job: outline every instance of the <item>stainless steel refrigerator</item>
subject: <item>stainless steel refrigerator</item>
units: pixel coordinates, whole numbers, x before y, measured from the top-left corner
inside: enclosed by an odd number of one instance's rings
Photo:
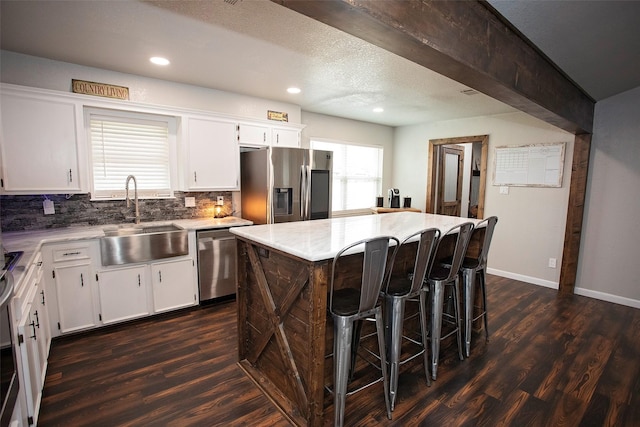
[[[332,170],[332,151],[327,151],[296,148],[271,147],[262,149],[241,152],[241,203],[242,217],[252,221],[256,224],[263,224],[329,218],[331,214]]]

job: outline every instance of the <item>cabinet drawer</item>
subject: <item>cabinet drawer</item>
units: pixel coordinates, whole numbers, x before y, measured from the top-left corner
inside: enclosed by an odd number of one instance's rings
[[[53,262],[61,262],[75,260],[86,259],[90,259],[90,250],[88,246],[68,246],[70,247],[65,247],[53,249],[52,254]]]

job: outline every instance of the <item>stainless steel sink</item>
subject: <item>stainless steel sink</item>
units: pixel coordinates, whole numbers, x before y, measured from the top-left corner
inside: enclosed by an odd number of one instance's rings
[[[102,265],[106,266],[153,261],[159,259],[188,255],[188,231],[170,224],[164,225],[140,225],[110,226],[103,229],[105,236],[100,240]]]

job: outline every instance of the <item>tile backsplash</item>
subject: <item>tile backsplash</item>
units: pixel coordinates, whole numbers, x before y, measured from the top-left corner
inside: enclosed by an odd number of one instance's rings
[[[125,200],[92,201],[89,194],[77,194],[69,197],[62,195],[30,195],[22,196],[4,195],[0,196],[0,219],[3,232],[47,229],[74,226],[85,226],[126,223],[134,223],[135,209],[132,202],[127,209]],[[167,199],[139,199],[140,222],[182,219],[209,218],[214,217],[217,196],[224,196],[224,204],[221,208],[219,216],[233,215],[232,192],[175,192],[175,198]],[[46,198],[54,202],[55,214],[44,215],[43,202]],[[185,197],[195,197],[195,207],[185,207]]]

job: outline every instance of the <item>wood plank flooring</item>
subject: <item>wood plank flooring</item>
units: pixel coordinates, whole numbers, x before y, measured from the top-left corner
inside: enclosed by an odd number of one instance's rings
[[[405,366],[401,372],[398,399],[392,421],[387,420],[381,388],[375,386],[347,398],[345,424],[354,426],[640,426],[640,310],[573,295],[560,298],[555,290],[488,275],[488,293],[490,341],[486,343],[482,335],[474,335],[471,358],[460,361],[454,346],[444,347],[437,379],[430,388],[425,385],[421,362]],[[287,420],[237,367],[236,302],[225,303],[164,315],[53,341],[39,419],[39,426],[287,426]],[[332,425],[333,406],[326,396],[326,425]]]

